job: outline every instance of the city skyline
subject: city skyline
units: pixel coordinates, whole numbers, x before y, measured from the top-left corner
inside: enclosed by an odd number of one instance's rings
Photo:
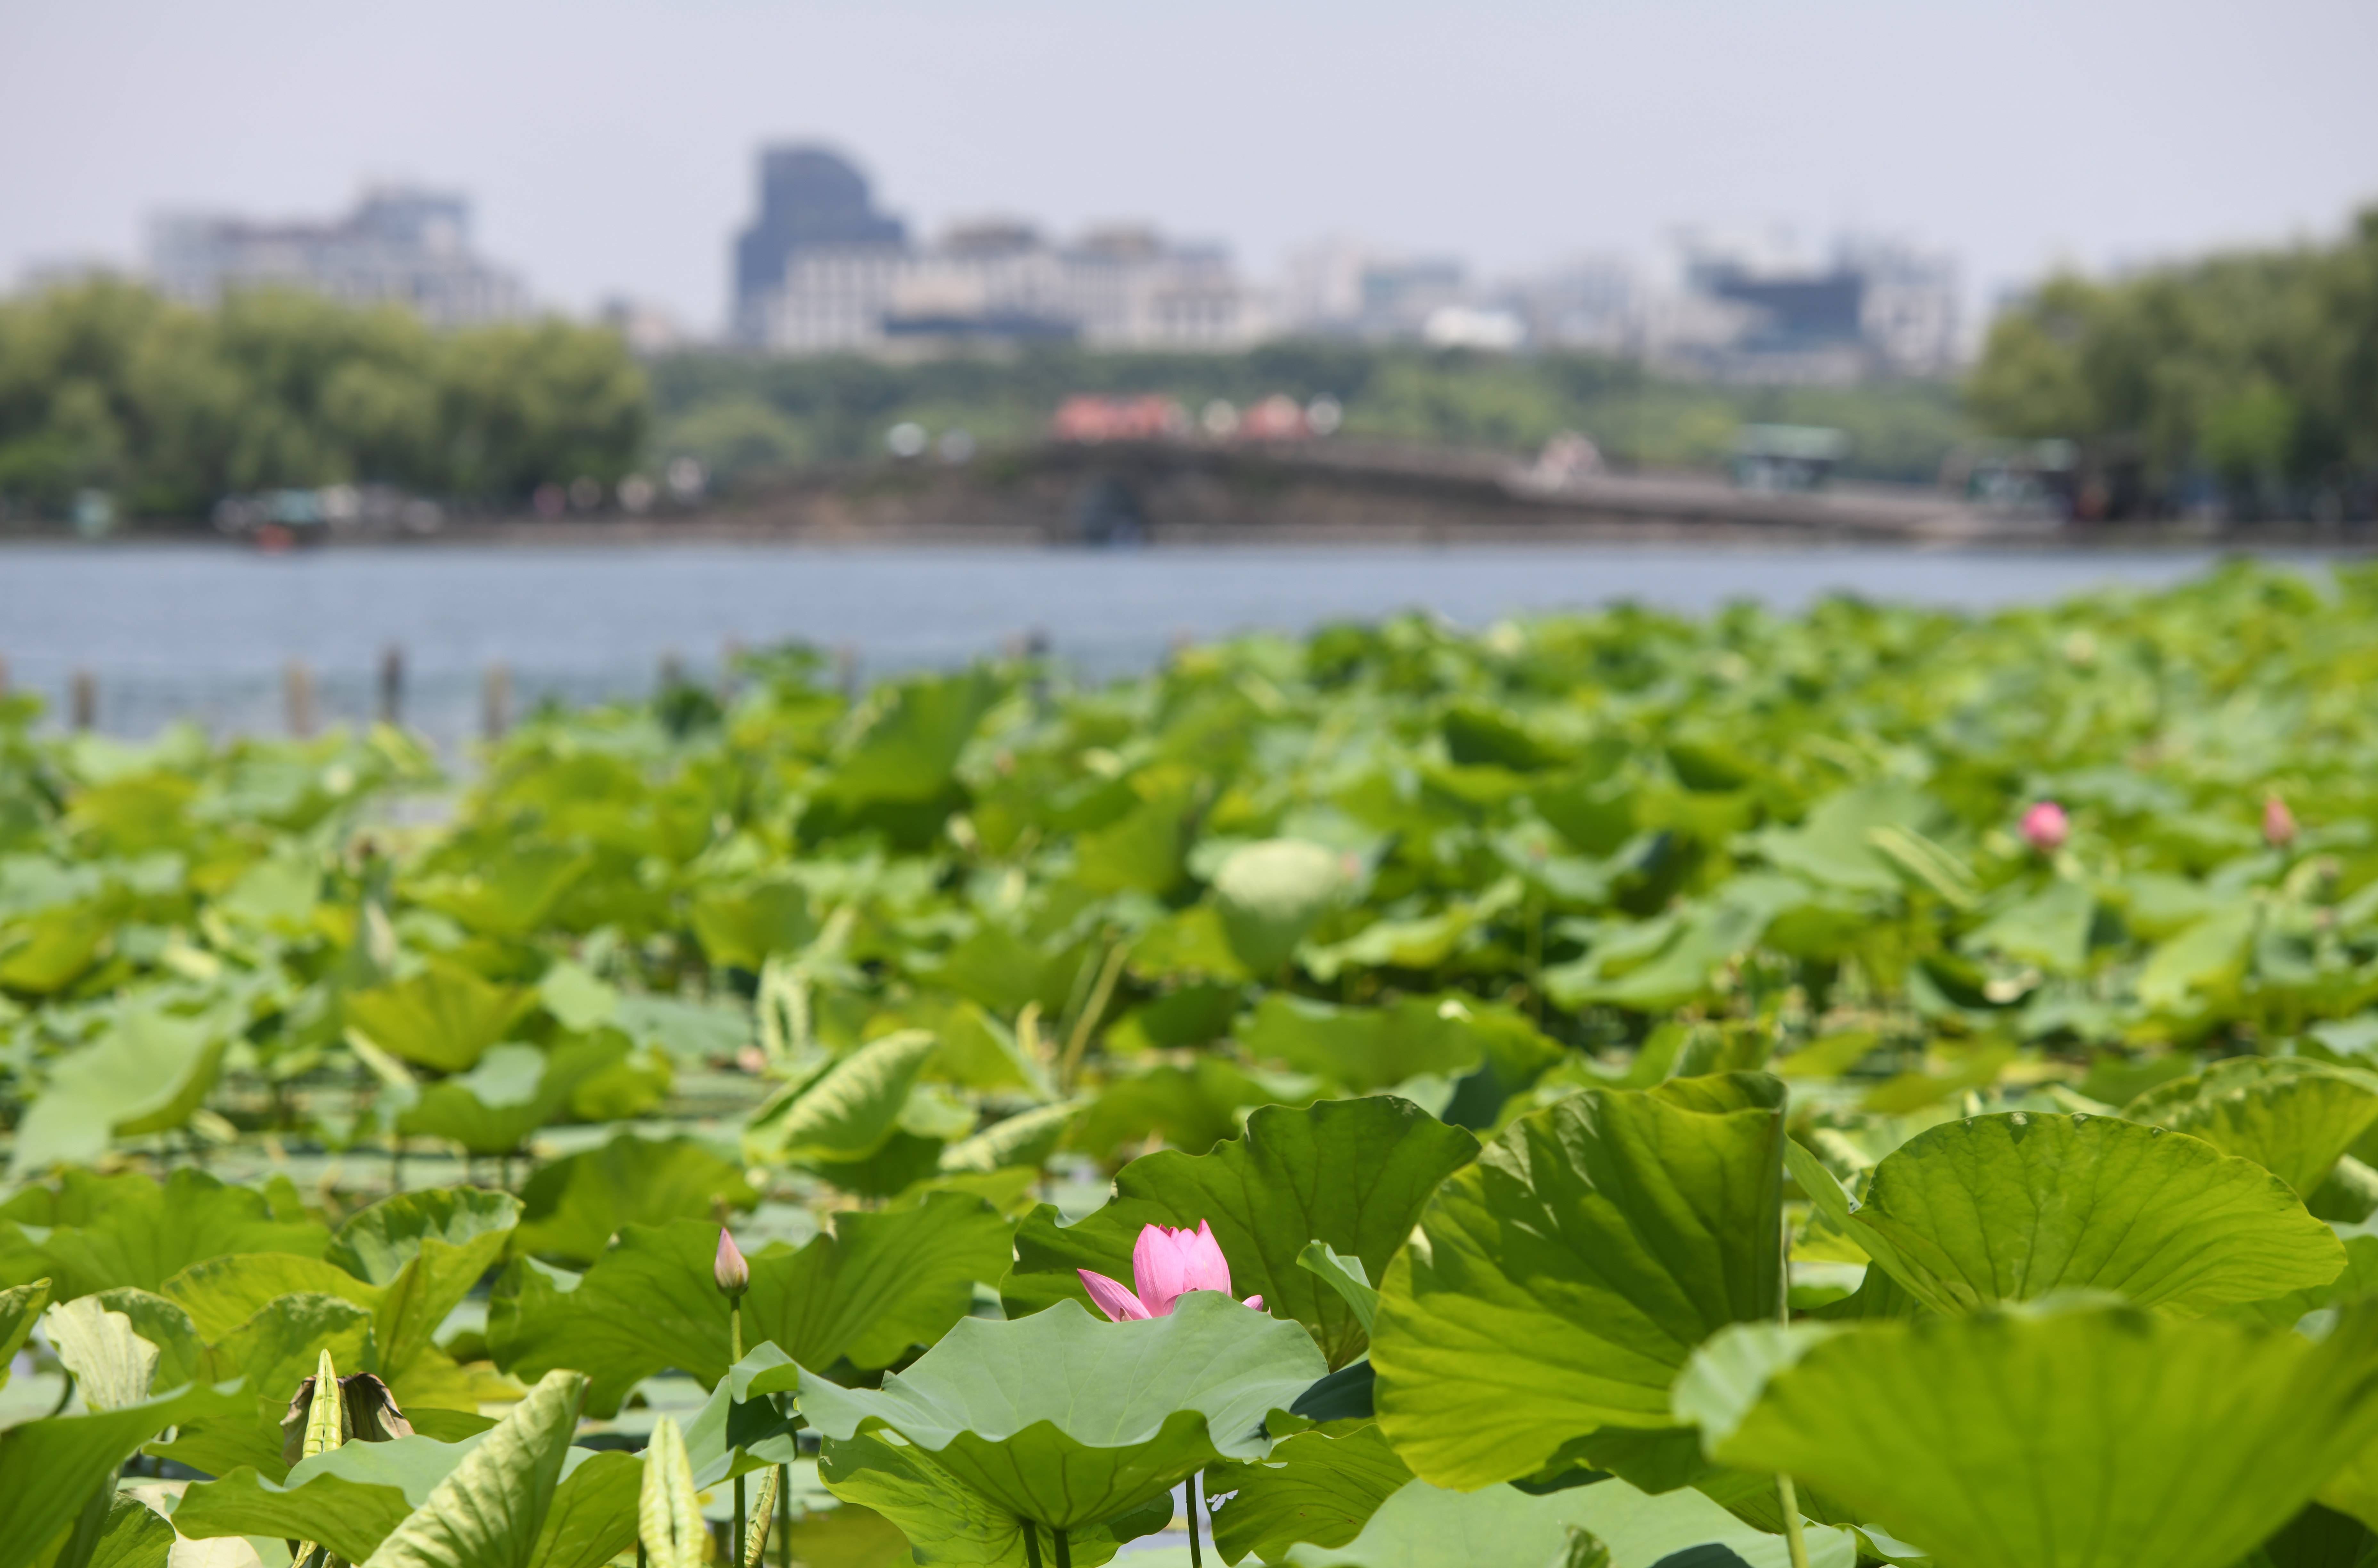
[[[1291,250],[1327,233],[1358,234],[1390,251],[1460,256],[1481,278],[1540,271],[1579,254],[1648,255],[1682,226],[1798,230],[1810,247],[1838,231],[1897,234],[1960,257],[1971,306],[2061,260],[2100,269],[2212,246],[2331,233],[2378,189],[2378,108],[2348,78],[2378,48],[2378,12],[2324,0],[2288,0],[2246,22],[2205,7],[1960,6],[1918,23],[1878,5],[1827,0],[1784,21],[1736,4],[1657,13],[1625,5],[1570,14],[1521,5],[1487,30],[1423,6],[1274,17],[1224,5],[1211,14],[1237,47],[1062,4],[1026,6],[1001,27],[933,4],[897,8],[907,35],[883,11],[696,6],[667,23],[606,0],[568,13],[532,5],[471,12],[466,35],[247,2],[203,25],[135,0],[28,9],[10,18],[0,91],[28,123],[77,127],[71,151],[0,167],[0,267],[12,283],[30,267],[93,258],[128,265],[161,212],[219,209],[270,219],[343,211],[371,180],[399,178],[470,195],[485,255],[523,275],[536,300],[583,315],[612,295],[665,305],[704,336],[727,322],[729,240],[755,210],[751,160],[764,143],[818,138],[849,151],[873,178],[881,205],[923,235],[985,215],[1022,216],[1056,233],[1123,221],[1226,244],[1253,275],[1276,277]],[[330,112],[309,111],[295,84],[340,79]],[[1995,124],[1960,125],[1977,102],[1996,97]],[[420,15],[462,24],[462,9],[433,0]],[[506,57],[544,66],[498,84]]]

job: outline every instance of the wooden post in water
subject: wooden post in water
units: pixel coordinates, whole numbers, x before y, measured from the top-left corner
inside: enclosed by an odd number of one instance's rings
[[[288,731],[294,738],[306,738],[313,736],[316,726],[316,698],[314,678],[309,666],[301,659],[290,659],[284,666],[284,692]]]
[[[859,655],[855,644],[845,642],[836,645],[834,655],[837,682],[847,703],[856,706],[860,694]]]
[[[673,650],[665,650],[660,655],[657,673],[657,689],[660,694],[665,695],[684,684],[684,670],[681,657]]]
[[[511,681],[508,665],[499,660],[490,664],[486,672],[483,693],[483,733],[489,742],[499,740],[509,728],[511,701]]]
[[[77,732],[87,732],[96,727],[98,702],[98,688],[95,676],[88,668],[78,668],[72,674],[70,680],[69,710],[71,725]]]
[[[404,656],[401,644],[390,643],[383,648],[379,660],[378,716],[379,723],[391,726],[401,725],[404,678]]]
[[[6,655],[0,655],[0,699],[5,699],[10,694],[10,674]]]

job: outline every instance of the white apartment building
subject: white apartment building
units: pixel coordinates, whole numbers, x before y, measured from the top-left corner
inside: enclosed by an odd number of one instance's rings
[[[1052,245],[1027,226],[1007,221],[962,225],[923,250],[883,245],[814,245],[798,249],[787,259],[782,284],[761,302],[761,340],[771,352],[797,355],[918,348],[969,341],[1072,341],[1096,348],[1186,350],[1239,348],[1255,340],[1263,327],[1258,303],[1219,248],[1171,244],[1143,228],[1098,230],[1067,245]]]
[[[470,249],[468,200],[457,195],[402,187],[368,189],[354,211],[334,221],[267,223],[222,215],[182,214],[161,217],[151,226],[148,271],[159,292],[186,303],[211,305],[229,292],[265,287],[294,287],[354,305],[401,305],[438,327],[457,327],[520,317],[529,311],[528,293],[515,275],[486,263]]]

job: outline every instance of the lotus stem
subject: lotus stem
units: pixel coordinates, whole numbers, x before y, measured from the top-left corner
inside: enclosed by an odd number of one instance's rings
[[[740,1568],[745,1564],[747,1523],[746,1478],[740,1474],[734,1478],[733,1491],[734,1503],[733,1550],[732,1562]]]
[[[1038,1526],[1034,1521],[1022,1520],[1028,1568],[1043,1568],[1043,1561],[1038,1538]]]
[[[1130,950],[1129,944],[1118,939],[1111,944],[1081,1011],[1076,1016],[1058,1070],[1060,1094],[1070,1094],[1096,1024],[1111,1000]]]
[[[1066,1530],[1051,1526],[1054,1545],[1055,1568],[1072,1568],[1068,1534]]]
[[[791,1491],[788,1465],[779,1465],[778,1470],[777,1503],[780,1524],[780,1557],[784,1568],[793,1568],[791,1538],[792,1518]]]
[[[1797,1503],[1796,1486],[1789,1475],[1778,1473],[1777,1487],[1784,1517],[1785,1537],[1792,1568],[1810,1568],[1801,1515]]]
[[[1202,1568],[1202,1558],[1200,1543],[1199,1474],[1193,1470],[1186,1481],[1186,1508],[1192,1568]]]

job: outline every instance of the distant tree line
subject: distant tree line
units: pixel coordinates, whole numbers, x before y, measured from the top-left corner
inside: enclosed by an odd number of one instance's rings
[[[2109,514],[2173,512],[2209,500],[2235,516],[2368,517],[2378,506],[2378,208],[2372,209],[2336,244],[2227,254],[2103,281],[2061,274],[1996,321],[1967,389],[1970,408],[1988,428],[2006,437],[2078,441],[2092,507]]]
[[[638,464],[646,450],[652,401],[643,372],[612,332],[551,320],[438,334],[400,308],[354,309],[296,292],[242,293],[206,312],[174,305],[128,282],[99,280],[0,304],[0,502],[17,515],[58,516],[82,490],[106,491],[119,509],[137,516],[201,517],[229,493],[376,482],[424,495],[510,506],[546,482],[615,481]]]

